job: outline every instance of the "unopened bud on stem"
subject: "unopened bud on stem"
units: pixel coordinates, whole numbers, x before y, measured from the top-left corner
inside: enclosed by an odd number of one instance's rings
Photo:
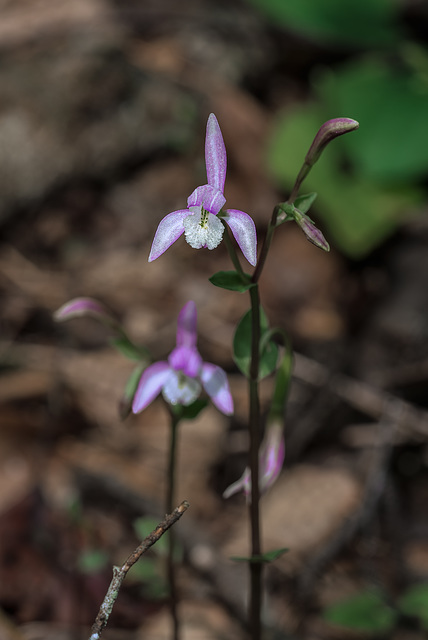
[[[318,131],[305,158],[305,162],[309,167],[313,166],[320,156],[323,150],[327,145],[331,141],[335,138],[346,133],[356,130],[359,126],[358,122],[349,118],[337,118],[329,120],[322,125]]]

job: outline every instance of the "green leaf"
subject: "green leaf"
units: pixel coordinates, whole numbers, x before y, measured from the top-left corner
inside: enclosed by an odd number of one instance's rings
[[[138,364],[134,369],[128,379],[126,383],[124,392],[120,402],[119,409],[119,413],[122,420],[125,420],[131,412],[133,400],[142,374],[147,365],[144,364]]]
[[[235,362],[243,374],[247,377],[249,376],[251,363],[251,340],[252,328],[251,309],[244,316],[239,323],[236,330],[233,342],[233,353]],[[273,372],[276,366],[278,355],[278,346],[270,339],[262,349],[260,356],[259,379],[266,377]],[[261,344],[265,333],[269,332],[268,320],[262,308],[260,308],[260,322]]]
[[[406,590],[404,594],[400,598],[398,602],[398,607],[401,612],[407,615],[419,617],[422,625],[424,629],[428,630],[428,583],[414,585]]]
[[[261,555],[251,556],[250,557],[236,556],[231,557],[230,559],[237,562],[258,563],[270,563],[274,561],[289,551],[289,548],[280,548],[282,549],[273,550],[265,553]]]
[[[397,612],[387,605],[381,593],[376,590],[368,590],[336,604],[326,609],[323,614],[325,619],[334,624],[361,631],[376,633],[385,633],[391,631],[395,626],[398,616]]]
[[[187,406],[181,405],[172,405],[171,409],[176,415],[180,419],[192,420],[196,418],[199,414],[208,404],[208,400],[204,398],[199,398],[191,404]]]
[[[255,286],[251,280],[251,276],[247,274],[244,274],[244,278],[236,271],[219,271],[208,279],[212,284],[218,287],[233,291],[244,292],[253,286]]]
[[[122,355],[131,360],[135,361],[139,361],[147,359],[147,352],[145,348],[135,345],[127,336],[123,335],[116,338],[112,338],[110,342]]]
[[[277,370],[275,378],[275,386],[270,408],[269,413],[269,419],[282,418],[284,414],[285,406],[288,396],[292,375],[293,354],[291,349],[287,343],[289,341],[285,341],[286,348]]]
[[[78,567],[81,572],[87,574],[93,574],[98,572],[106,566],[108,562],[108,557],[107,553],[101,550],[86,550],[79,555],[78,562]]]
[[[345,2],[338,0],[250,0],[253,4],[277,25],[282,25],[288,30],[295,30],[322,42],[338,43],[349,48],[360,46],[373,46],[377,48],[393,44],[399,38],[394,20],[398,13],[398,4],[389,0],[349,0]]]
[[[166,580],[163,576],[163,568],[159,558],[151,558],[145,555],[141,560],[132,566],[128,574],[129,578],[143,583],[144,587],[144,591],[150,599],[157,600],[164,599],[168,593],[168,589]]]
[[[317,192],[313,192],[308,194],[302,195],[297,197],[294,202],[295,207],[303,213],[307,213],[317,197]]]
[[[388,186],[380,184],[373,179],[351,170],[345,173],[343,169],[344,162],[352,168],[352,155],[346,154],[346,139],[359,136],[362,126],[359,130],[336,139],[324,150],[322,158],[310,172],[304,184],[310,189],[319,193],[316,203],[316,213],[327,228],[328,236],[346,254],[354,258],[362,257],[367,254],[392,233],[403,219],[406,212],[410,211],[421,198],[421,192],[405,185],[396,184]],[[327,118],[322,108],[317,104],[303,106],[299,105],[297,110],[278,119],[277,124],[274,128],[268,151],[268,161],[271,172],[283,188],[291,189],[312,140],[320,126]],[[284,153],[284,149],[293,149],[294,153]],[[353,116],[357,115],[352,111],[346,115]]]

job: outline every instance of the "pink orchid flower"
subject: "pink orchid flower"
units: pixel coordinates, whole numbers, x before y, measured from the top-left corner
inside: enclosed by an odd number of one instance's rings
[[[224,228],[222,220],[228,225],[245,257],[251,265],[255,266],[257,259],[257,244],[255,224],[249,215],[239,210],[229,209],[221,213],[221,218],[218,215],[225,203],[224,188],[227,162],[226,151],[221,131],[217,120],[214,114],[210,114],[207,124],[205,147],[205,158],[208,184],[197,187],[189,197],[187,203],[189,208],[175,211],[165,216],[159,224],[152,245],[149,257],[149,263],[162,255],[184,232],[186,241],[195,249],[203,248],[214,249],[219,245],[223,236]]]
[[[134,413],[139,413],[149,405],[161,392],[165,400],[172,405],[180,404],[186,406],[192,404],[199,396],[203,388],[217,408],[226,415],[233,414],[233,402],[226,374],[220,367],[203,361],[196,347],[197,337],[196,325],[197,321],[197,313],[195,304],[192,300],[183,307],[178,316],[176,346],[167,360],[154,363],[144,370],[134,397],[132,409]]]

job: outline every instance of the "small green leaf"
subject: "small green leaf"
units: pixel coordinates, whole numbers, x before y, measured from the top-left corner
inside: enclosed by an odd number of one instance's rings
[[[303,213],[307,213],[317,197],[317,192],[311,192],[311,193],[303,195],[297,197],[294,203],[295,207],[299,209]]]
[[[236,271],[219,271],[209,278],[209,281],[214,285],[218,287],[233,291],[244,292],[253,286],[255,286],[248,274],[244,274],[244,278]]]
[[[164,599],[168,593],[167,583],[163,575],[163,567],[158,558],[151,558],[146,555],[139,562],[135,563],[131,568],[128,574],[129,578],[130,578],[143,583],[144,587],[144,591],[150,599],[157,600]]]
[[[105,567],[108,562],[108,555],[104,551],[100,550],[87,550],[82,552],[78,560],[78,567],[81,572],[87,574],[93,574],[98,572]]]
[[[191,404],[187,406],[181,405],[175,405],[171,406],[171,409],[179,419],[192,420],[196,418],[199,414],[208,404],[208,400],[204,398],[199,398]]]
[[[428,630],[428,584],[426,583],[415,585],[406,590],[399,600],[398,603],[399,610],[406,615],[419,617],[422,625],[424,629]]]
[[[385,633],[392,630],[396,623],[398,615],[391,607],[387,605],[384,598],[380,592],[376,590],[367,590],[356,595],[344,601],[338,603],[326,609],[323,614],[325,619],[334,624],[361,631],[365,631],[375,633]]]
[[[248,557],[234,556],[229,559],[237,562],[258,563],[270,563],[274,561],[289,551],[289,548],[280,548],[282,549],[273,550],[265,553],[261,555],[252,556]]]
[[[147,352],[145,348],[135,345],[127,336],[123,335],[116,338],[112,338],[110,342],[123,356],[131,360],[140,361],[147,358]]]
[[[138,364],[134,369],[128,379],[126,383],[124,392],[120,402],[119,409],[119,413],[122,420],[125,420],[131,412],[133,400],[142,374],[147,365],[144,364]]]
[[[270,408],[269,413],[269,418],[271,419],[283,417],[290,386],[292,374],[293,354],[291,349],[286,341],[286,348],[276,373],[275,380],[275,386]]]
[[[252,329],[251,310],[249,310],[240,321],[236,330],[233,342],[233,353],[235,362],[243,374],[248,377],[249,375],[251,363],[251,339]],[[260,354],[259,379],[261,379],[273,372],[276,366],[278,355],[278,346],[270,339],[263,347]],[[261,343],[263,343],[263,335],[269,331],[268,320],[262,308],[260,308],[260,323]]]

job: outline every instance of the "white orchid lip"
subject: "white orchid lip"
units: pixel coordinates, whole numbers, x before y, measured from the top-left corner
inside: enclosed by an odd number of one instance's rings
[[[197,249],[202,248],[215,249],[220,243],[222,239],[224,231],[224,227],[221,220],[201,206],[196,206],[189,209],[193,212],[183,222],[185,233],[185,238],[189,245]]]

